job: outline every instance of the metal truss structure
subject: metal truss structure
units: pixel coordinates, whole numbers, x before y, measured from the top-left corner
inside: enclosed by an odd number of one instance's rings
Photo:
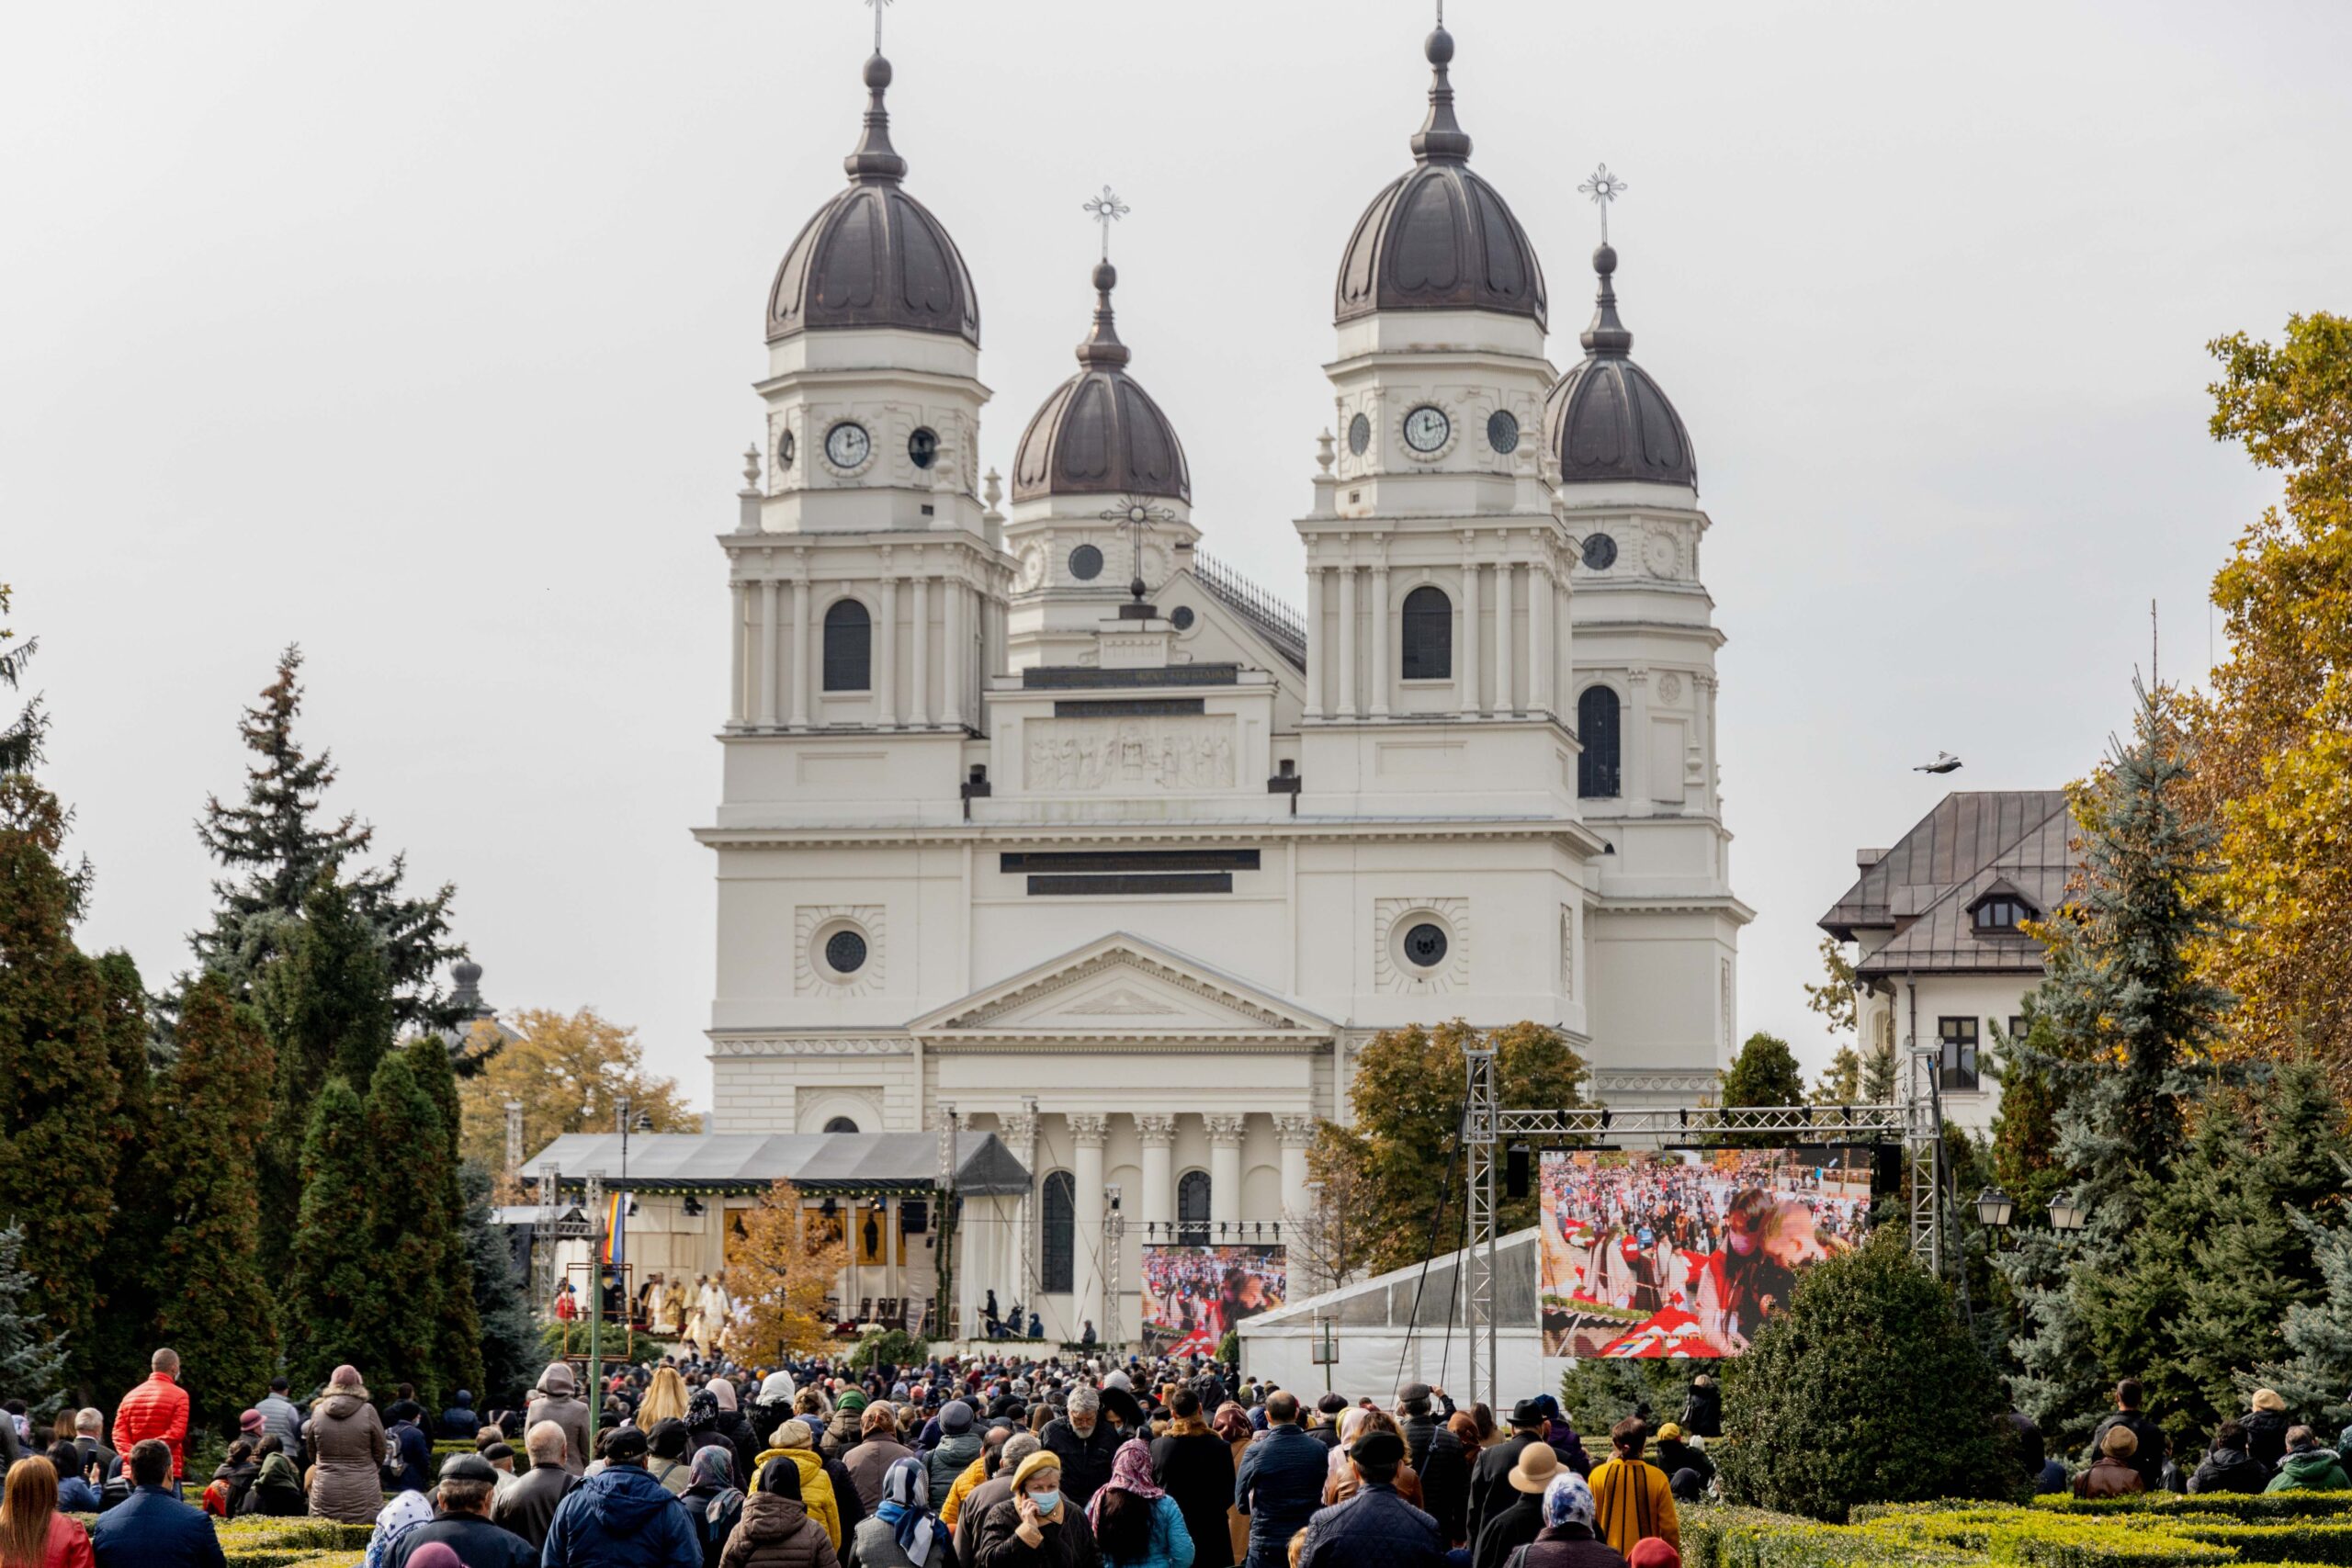
[[[1497,1326],[1494,1305],[1498,1244],[1496,1171],[1498,1145],[1552,1143],[1663,1147],[1718,1142],[1729,1134],[1768,1134],[1792,1145],[1902,1144],[1910,1168],[1905,1189],[1912,1250],[1923,1265],[1940,1275],[1942,1256],[1940,1110],[1932,1052],[1914,1055],[1915,1085],[1926,1084],[1906,1104],[1838,1106],[1502,1109],[1499,1104],[1496,1050],[1490,1039],[1466,1045],[1467,1088],[1464,1120],[1468,1229],[1463,1270],[1469,1343],[1470,1403],[1483,1401],[1498,1409]]]

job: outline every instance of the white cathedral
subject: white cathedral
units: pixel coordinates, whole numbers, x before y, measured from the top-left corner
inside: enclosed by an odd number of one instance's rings
[[[985,1290],[1039,1310],[1050,1337],[1136,1319],[1132,1298],[1144,1227],[1221,1240],[1267,1239],[1310,1205],[1306,1150],[1318,1118],[1347,1119],[1352,1055],[1376,1032],[1414,1022],[1553,1023],[1590,1064],[1589,1092],[1618,1104],[1694,1102],[1734,1051],[1736,936],[1752,913],[1731,892],[1716,750],[1714,651],[1691,443],[1666,394],[1630,357],[1606,243],[1594,254],[1599,304],[1565,374],[1546,355],[1546,285],[1528,238],[1501,196],[1474,171],[1447,78],[1453,41],[1442,27],[1426,40],[1434,78],[1408,169],[1372,198],[1339,258],[1332,418],[1298,531],[1307,558],[1304,616],[1204,555],[1179,430],[1132,373],[1102,264],[1075,374],[1043,397],[1018,444],[1009,502],[979,465],[979,301],[955,241],[909,190],[883,104],[892,68],[878,51],[864,67],[870,100],[844,187],[807,222],[778,268],[765,311],[764,438],[727,535],[732,633],[721,805],[696,837],[718,856],[718,963],[710,1039],[715,1134],[993,1131],[1030,1175],[1005,1224],[967,1232],[957,1268],[966,1312]],[[1118,1257],[1102,1244],[1113,1201],[1128,1229]]]

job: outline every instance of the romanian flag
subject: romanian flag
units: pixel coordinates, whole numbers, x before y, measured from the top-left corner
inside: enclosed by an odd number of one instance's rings
[[[605,1235],[601,1260],[605,1265],[618,1266],[626,1261],[625,1229],[631,1194],[617,1190],[606,1195],[603,1227]]]

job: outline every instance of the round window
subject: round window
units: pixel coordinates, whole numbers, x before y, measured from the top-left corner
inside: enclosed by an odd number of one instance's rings
[[[936,434],[928,428],[917,428],[910,436],[908,444],[909,457],[917,468],[927,470],[933,467],[937,455],[939,442]]]
[[[1352,417],[1348,428],[1348,445],[1351,454],[1361,457],[1367,451],[1371,436],[1371,425],[1367,416],[1360,412]]]
[[[1582,555],[1583,563],[1589,570],[1597,571],[1608,570],[1615,562],[1618,553],[1616,543],[1608,534],[1596,534],[1588,536],[1583,545]]]
[[[1180,606],[1173,610],[1170,617],[1171,625],[1179,631],[1189,630],[1195,622],[1195,612],[1189,606]]]
[[[1101,549],[1091,544],[1082,544],[1072,550],[1068,562],[1069,573],[1073,578],[1082,581],[1092,581],[1100,575],[1103,568],[1104,558]]]
[[[1509,411],[1498,410],[1490,415],[1487,428],[1488,443],[1496,453],[1507,455],[1514,453],[1520,443],[1521,434],[1518,421]]]
[[[789,469],[793,465],[796,454],[796,442],[792,430],[786,429],[781,434],[777,445],[777,456],[779,467]]]
[[[846,976],[854,974],[864,967],[868,955],[867,944],[864,936],[855,931],[844,929],[835,931],[826,940],[823,955],[829,967],[837,974]]]
[[[1442,928],[1431,922],[1421,922],[1411,927],[1405,935],[1403,948],[1406,957],[1414,964],[1422,968],[1434,968],[1443,961],[1448,950],[1448,939]]]

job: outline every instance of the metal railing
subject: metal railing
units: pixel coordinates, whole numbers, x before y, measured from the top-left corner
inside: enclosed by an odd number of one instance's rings
[[[1250,622],[1298,667],[1304,669],[1307,649],[1307,635],[1304,618],[1295,609],[1210,555],[1196,549],[1192,553],[1193,575],[1211,594]]]

